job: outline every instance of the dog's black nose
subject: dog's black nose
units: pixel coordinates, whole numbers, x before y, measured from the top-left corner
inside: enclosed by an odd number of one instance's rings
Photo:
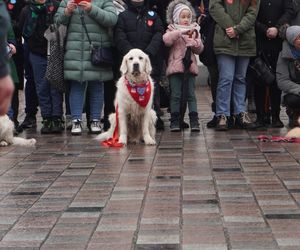
[[[139,64],[138,63],[134,63],[133,65],[133,69],[134,71],[139,70]]]

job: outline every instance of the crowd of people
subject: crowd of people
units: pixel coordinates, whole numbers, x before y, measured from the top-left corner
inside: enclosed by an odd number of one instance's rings
[[[208,69],[212,99],[212,120],[207,123],[207,127],[222,131],[237,127],[243,129],[258,129],[270,126],[279,128],[285,126],[280,119],[280,111],[283,104],[289,119],[289,127],[299,126],[298,121],[300,110],[300,0],[113,0],[57,0],[0,0],[0,24],[5,24],[0,32],[2,45],[0,53],[0,109],[5,111],[13,122],[18,133],[37,126],[36,116],[39,108],[42,116],[41,134],[60,133],[66,128],[71,130],[71,135],[81,135],[83,130],[82,113],[86,113],[88,129],[90,133],[98,134],[110,127],[108,117],[114,110],[115,81],[120,77],[119,70],[121,59],[130,49],[137,48],[143,50],[150,58],[153,69],[151,75],[155,84],[153,107],[158,117],[156,128],[161,131],[166,126],[161,118],[165,114],[161,109],[163,87],[160,85],[167,77],[170,90],[169,110],[171,114],[170,129],[173,133],[189,126],[192,131],[200,131],[199,120],[195,90],[195,83],[198,72],[197,56]],[[64,57],[64,79],[66,90],[64,94],[45,78],[49,48],[49,44],[44,36],[45,32],[53,24],[67,26]],[[262,57],[277,76],[272,84],[267,85],[254,75],[248,66],[258,57]],[[110,49],[113,54],[114,62],[110,68],[96,66],[91,63],[91,44]],[[18,98],[19,90],[24,88],[25,97],[25,120],[19,125],[18,118],[19,102]],[[253,100],[255,104],[256,121],[252,121],[249,116],[247,104]],[[188,125],[184,120],[184,113],[188,107],[190,121]],[[11,19],[11,23],[5,15],[4,8],[8,9]],[[7,75],[9,70],[4,61],[9,61],[11,78]],[[12,94],[12,81],[16,89]]]

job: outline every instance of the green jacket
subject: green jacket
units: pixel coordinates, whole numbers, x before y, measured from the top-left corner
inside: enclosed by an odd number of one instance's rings
[[[104,81],[111,80],[113,77],[112,69],[93,66],[90,60],[90,47],[88,39],[80,18],[79,8],[75,9],[74,13],[69,17],[64,14],[64,11],[68,0],[63,0],[60,5],[54,18],[56,23],[68,26],[66,45],[66,50],[64,60],[64,78],[67,80],[71,80],[83,82],[84,81]],[[109,35],[109,28],[115,25],[117,21],[117,16],[115,8],[111,0],[92,0],[92,8],[89,13],[85,13],[84,18],[89,35],[94,45],[100,45],[104,47],[111,47],[111,38]]]
[[[255,22],[258,12],[259,8],[260,0],[211,0],[209,7],[210,14],[215,21],[216,21],[214,37],[214,50],[216,54],[226,54],[236,56],[246,56],[248,57],[256,55],[256,45],[255,26]],[[226,35],[225,29],[229,27],[234,27],[235,31],[237,32],[238,36],[237,38],[231,39]]]

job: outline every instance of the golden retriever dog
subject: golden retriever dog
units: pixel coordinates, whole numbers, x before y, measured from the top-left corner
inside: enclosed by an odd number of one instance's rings
[[[115,102],[116,113],[114,113],[109,116],[109,120],[111,125],[108,131],[96,137],[96,139],[103,141],[113,137],[116,126],[118,130],[118,142],[125,145],[129,142],[137,143],[143,140],[146,145],[156,145],[155,136],[156,132],[155,125],[157,118],[155,111],[152,109],[154,89],[154,83],[150,76],[152,69],[149,57],[142,51],[138,49],[131,49],[124,57],[120,69],[122,75],[118,81]]]
[[[5,116],[0,116],[0,146],[16,145],[23,146],[33,146],[36,144],[36,140],[34,139],[26,139],[18,137],[14,137],[13,133],[14,125],[7,115],[3,115]]]
[[[286,134],[286,137],[293,138],[300,138],[300,127],[296,127],[292,129]],[[298,125],[300,125],[300,116],[298,119]]]

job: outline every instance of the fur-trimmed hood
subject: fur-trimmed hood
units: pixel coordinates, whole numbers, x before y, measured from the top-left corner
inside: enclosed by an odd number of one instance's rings
[[[173,24],[173,14],[175,6],[180,3],[187,5],[191,10],[192,12],[192,23],[196,21],[196,14],[194,9],[190,2],[186,0],[174,0],[172,1],[171,1],[167,8],[166,15],[166,20],[168,24]]]

